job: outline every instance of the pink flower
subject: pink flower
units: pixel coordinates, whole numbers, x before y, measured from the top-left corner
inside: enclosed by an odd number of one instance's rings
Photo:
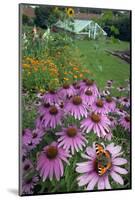
[[[59,89],[58,94],[61,99],[67,99],[65,98],[70,97],[75,95],[75,90],[73,86],[72,85],[64,84],[62,88]]]
[[[80,121],[81,117],[85,117],[83,116],[87,117],[87,110],[88,106],[84,103],[84,101],[81,96],[77,95],[73,96],[65,105],[65,110],[66,114],[67,114],[71,115],[75,117],[75,119],[79,119]]]
[[[24,177],[22,183],[22,194],[33,194],[33,190],[35,185],[36,185],[39,180],[40,179],[36,176],[32,176],[34,177]]]
[[[23,145],[27,145],[26,146],[31,143],[31,139],[32,135],[31,134],[31,130],[29,129],[24,129],[22,133],[22,141]]]
[[[110,121],[106,115],[101,114],[91,113],[86,119],[82,120],[81,124],[81,128],[83,128],[84,133],[86,130],[86,133],[88,133],[92,131],[97,134],[98,137],[104,137],[106,136],[109,131],[110,133],[109,124],[110,126]]]
[[[81,91],[85,91],[84,92],[87,90],[91,90],[92,91],[94,95],[99,96],[99,92],[97,87],[94,81],[95,80],[85,80],[80,84],[81,86]]]
[[[121,116],[120,120],[119,118],[119,123],[124,129],[129,131],[130,133],[130,116],[128,115],[124,115],[126,116]]]
[[[117,125],[117,119],[116,121],[115,117],[109,116],[109,119],[111,123],[110,126],[112,129],[115,129]]]
[[[29,172],[29,171],[33,169],[33,165],[31,161],[32,160],[26,159],[25,159],[22,164],[22,168],[23,172],[24,175]]]
[[[83,132],[75,126],[70,126],[67,128],[63,128],[61,132],[56,133],[56,135],[61,136],[58,139],[58,144],[59,142],[58,146],[61,147],[62,147],[67,150],[71,149],[72,154],[74,154],[76,150],[78,153],[78,151],[84,149],[82,148],[86,146],[87,139],[86,141],[86,139]]]
[[[105,100],[105,105],[109,112],[111,112],[115,110],[116,106],[116,104],[113,98],[109,96],[107,96]]]
[[[121,108],[116,108],[114,112],[116,114],[119,116],[125,116],[126,112],[127,111],[123,111],[125,110]]]
[[[104,114],[108,113],[108,108],[104,100],[100,99],[96,99],[98,100],[94,100],[96,101],[93,103],[91,108],[93,112],[98,113]]]
[[[26,148],[28,151],[34,149],[41,141],[44,134],[42,129],[38,129],[30,130],[30,128],[28,132],[27,130],[27,135],[29,132],[29,136],[26,137],[25,135],[25,139],[23,143],[24,147],[26,147]]]
[[[75,94],[77,95],[80,95],[81,86],[81,82],[75,82],[74,81],[73,86],[75,90]]]
[[[111,94],[110,93],[108,90],[103,90],[101,95],[103,96],[107,96]]]
[[[118,89],[117,90],[120,92],[126,91],[125,90],[125,88],[121,86],[116,88]]]
[[[62,109],[58,106],[57,105],[53,105],[49,107],[44,114],[45,115],[40,116],[40,119],[37,120],[36,125],[40,128],[57,128],[55,127],[59,124],[61,124],[61,122],[63,115],[64,114]]]
[[[60,100],[57,92],[53,90],[48,91],[50,92],[44,94],[43,98],[42,98],[45,103],[53,104],[58,103],[59,103],[59,99]]]
[[[109,177],[110,175],[113,180],[113,181],[117,183],[117,184],[124,185],[124,183],[123,179],[120,175],[120,174],[124,175],[128,173],[128,171],[120,166],[123,165],[127,163],[127,160],[119,156],[123,155],[122,154],[120,146],[114,146],[114,143],[109,144],[106,148],[102,145],[100,145],[100,149],[101,148],[103,152],[102,153],[98,151],[97,147],[100,144],[96,145],[97,144],[93,143],[93,147],[88,147],[85,154],[82,154],[82,158],[87,159],[87,161],[79,163],[77,163],[76,172],[80,173],[81,174],[77,179],[79,187],[80,186],[86,186],[87,191],[88,190],[93,190],[97,185],[98,190],[111,189],[111,186],[109,181]]]
[[[57,143],[55,142],[54,142],[49,145],[45,147],[44,148],[42,152],[40,152],[40,153],[37,160],[37,169],[39,172],[44,182],[48,177],[51,181],[54,177],[59,181],[62,176],[63,176],[64,172],[64,170],[63,161],[69,164],[68,159],[70,157],[69,153],[62,148],[58,147]]]
[[[119,102],[124,106],[129,107],[130,105],[130,99],[126,97],[122,97]]]
[[[81,97],[86,104],[88,105],[92,105],[94,102],[96,98],[96,97],[93,92],[89,89],[88,91],[87,89],[84,93],[84,90],[81,94]]]
[[[39,108],[38,113],[39,111],[40,115],[45,114],[45,112],[49,110],[50,106],[50,104],[48,103],[42,103]]]

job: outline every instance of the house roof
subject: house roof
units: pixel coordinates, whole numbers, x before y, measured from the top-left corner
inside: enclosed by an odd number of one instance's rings
[[[66,30],[71,32],[78,33],[82,30],[93,21],[87,20],[81,20],[75,19],[74,22],[72,22],[64,21],[64,22],[59,20],[55,25],[55,26]]]
[[[29,17],[35,17],[35,11],[33,7],[29,7],[25,6],[27,7],[23,7],[22,11],[24,15],[28,16]]]
[[[76,19],[85,20],[89,20],[95,18],[99,18],[100,16],[100,14],[88,13],[75,13],[74,19],[75,18]]]

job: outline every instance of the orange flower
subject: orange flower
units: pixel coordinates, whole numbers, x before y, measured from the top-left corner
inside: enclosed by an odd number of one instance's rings
[[[83,76],[83,74],[80,74],[80,78],[84,77]]]
[[[37,72],[38,70],[38,68],[36,67],[34,67],[34,71]]]
[[[78,69],[79,68],[75,67],[72,69],[77,71]]]
[[[75,75],[72,77],[77,78],[77,76]]]

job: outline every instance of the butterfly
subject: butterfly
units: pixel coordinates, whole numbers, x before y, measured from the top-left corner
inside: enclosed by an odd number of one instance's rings
[[[105,174],[111,167],[111,155],[109,151],[104,149],[103,145],[96,143],[95,146],[97,158],[96,162],[97,166],[98,175],[101,176]]]

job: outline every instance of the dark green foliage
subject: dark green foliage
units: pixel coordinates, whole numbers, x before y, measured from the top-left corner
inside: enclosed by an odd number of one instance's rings
[[[23,14],[22,17],[22,24],[24,25],[33,26],[34,24],[34,18],[28,17],[27,15]]]
[[[109,11],[104,11],[101,18],[97,21],[103,28],[107,33],[109,37],[112,36],[121,40],[126,41],[130,41],[130,33],[131,29],[130,18],[130,12],[128,11],[124,11],[124,13],[122,13],[119,11],[115,12]]]
[[[119,32],[118,37],[120,40],[130,41],[130,37],[131,27],[129,15],[126,15],[119,18],[119,19],[114,22],[114,27],[115,25],[117,29],[118,27]]]
[[[53,7],[51,7],[41,6],[43,7],[39,6],[41,7],[36,7],[35,12],[36,17],[35,20],[35,24],[40,27],[45,29],[49,26],[50,26],[57,21],[57,19],[54,13],[54,16],[53,13]]]

